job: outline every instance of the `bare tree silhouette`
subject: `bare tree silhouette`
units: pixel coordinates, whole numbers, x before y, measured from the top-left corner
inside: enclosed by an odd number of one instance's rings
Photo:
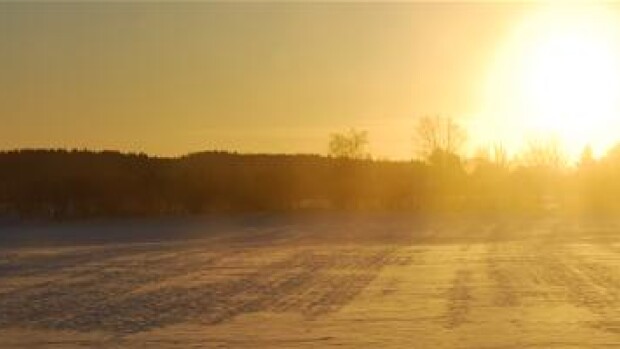
[[[368,150],[368,132],[363,130],[357,130],[352,128],[347,131],[342,133],[333,133],[330,135],[329,148],[329,152],[330,156],[338,158],[357,159],[364,159],[370,157]]]
[[[530,139],[524,151],[521,156],[521,163],[526,166],[529,167],[543,168],[557,170],[566,166],[567,162],[567,156],[560,142],[557,138],[552,137],[545,139],[538,138]]]
[[[429,160],[432,156],[440,153],[458,155],[466,140],[467,136],[463,127],[448,117],[436,116],[425,116],[419,119],[415,129],[415,140],[420,156],[424,159]]]
[[[510,158],[506,148],[501,142],[497,142],[490,145],[478,147],[472,159],[475,166],[483,163],[488,165],[492,165],[498,168],[503,169],[508,169],[510,166]]]

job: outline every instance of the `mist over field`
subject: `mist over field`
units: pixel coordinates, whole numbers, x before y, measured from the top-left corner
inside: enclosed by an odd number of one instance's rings
[[[0,329],[5,347],[217,347],[328,347],[332,346],[431,347],[472,348],[505,346],[508,341],[517,347],[605,347],[618,341],[615,312],[620,282],[617,247],[618,220],[575,221],[555,218],[486,220],[457,217],[429,221],[400,213],[321,213],[289,215],[277,214],[232,215],[216,218],[144,219],[4,227],[1,235],[0,264]]]

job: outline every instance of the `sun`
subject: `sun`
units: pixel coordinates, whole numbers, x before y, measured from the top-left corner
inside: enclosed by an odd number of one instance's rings
[[[571,5],[554,5],[540,9],[535,13],[525,17],[500,51],[493,68],[490,81],[487,85],[487,105],[495,116],[502,118],[502,122],[511,124],[510,131],[514,134],[518,130],[521,138],[551,136],[560,139],[570,157],[576,159],[585,145],[591,145],[599,156],[617,141],[620,133],[620,32],[619,19],[613,11],[601,6]]]

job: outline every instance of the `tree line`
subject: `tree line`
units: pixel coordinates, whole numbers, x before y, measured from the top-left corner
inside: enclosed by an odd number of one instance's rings
[[[203,152],[176,158],[162,158],[108,151],[96,152],[81,150],[19,150],[0,153],[0,213],[22,217],[48,217],[55,218],[176,214],[193,214],[215,212],[276,211],[346,209],[374,209],[387,208],[413,210],[423,202],[427,167],[417,162],[396,162],[332,158],[316,155],[248,155],[224,152]]]
[[[126,154],[112,151],[62,150],[20,150],[0,152],[0,217],[41,217],[58,219],[113,216],[169,215],[232,212],[327,210],[387,210],[424,214],[453,212],[486,215],[547,213],[551,211],[590,214],[614,214],[620,212],[620,181],[620,147],[613,148],[603,159],[595,160],[587,148],[578,166],[569,171],[562,165],[564,160],[555,142],[533,142],[523,156],[527,161],[512,165],[504,149],[499,143],[469,158],[459,155],[467,134],[451,119],[433,117],[421,119],[416,132],[419,143],[419,159],[407,161],[372,160],[367,151],[368,136],[367,132],[352,130],[331,135],[328,146],[330,155],[241,154],[226,152],[202,152],[174,158],[152,157],[142,154]]]

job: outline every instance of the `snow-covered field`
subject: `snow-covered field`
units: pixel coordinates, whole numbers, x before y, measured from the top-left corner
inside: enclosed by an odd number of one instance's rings
[[[0,347],[236,347],[467,348],[595,348],[620,346],[620,226],[614,223],[580,223],[558,219],[483,221],[460,219],[431,223],[397,215],[333,215],[293,217],[246,217],[218,219],[127,221],[3,227],[0,236]]]

